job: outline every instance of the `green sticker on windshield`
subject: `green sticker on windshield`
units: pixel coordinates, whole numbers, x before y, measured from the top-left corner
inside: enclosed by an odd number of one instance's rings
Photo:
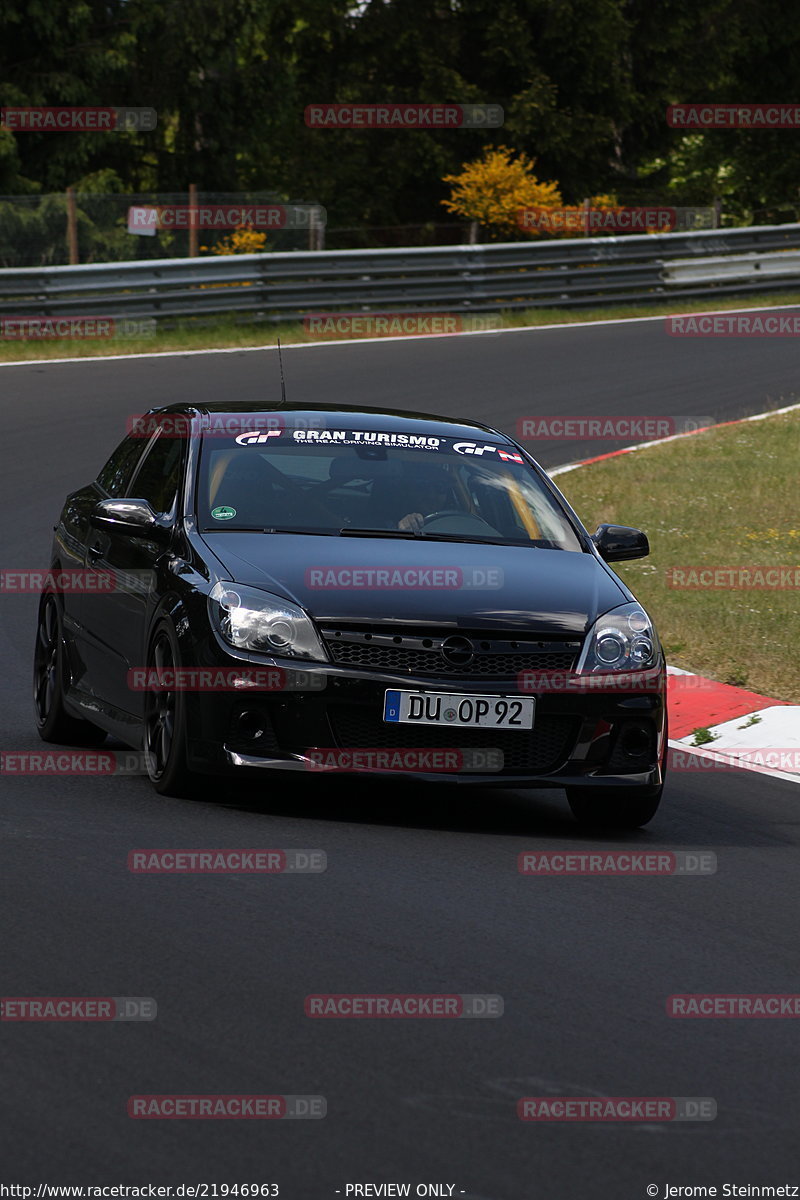
[[[236,511],[234,508],[227,506],[217,506],[211,510],[211,516],[217,520],[229,520],[236,516]]]

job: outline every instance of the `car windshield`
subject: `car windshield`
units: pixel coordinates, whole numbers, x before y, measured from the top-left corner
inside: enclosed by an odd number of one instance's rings
[[[580,552],[581,544],[565,513],[518,451],[498,443],[396,433],[386,434],[355,430],[322,431],[285,430],[226,438],[203,438],[197,494],[199,523],[202,531],[248,530],[360,536],[399,536],[507,543]]]

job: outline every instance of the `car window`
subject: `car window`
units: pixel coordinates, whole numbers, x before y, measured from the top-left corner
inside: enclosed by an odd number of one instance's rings
[[[169,437],[161,431],[151,443],[140,466],[129,485],[128,494],[132,497],[146,499],[156,513],[166,512],[171,509],[178,490],[182,460],[183,439],[178,437]]]
[[[527,544],[579,552],[582,546],[569,518],[521,455],[501,444],[419,436],[418,445],[369,443],[366,438],[410,436],[342,431],[339,442],[290,439],[285,433],[245,443],[217,438],[203,440],[198,495],[198,515],[203,529],[279,528],[334,533],[351,529],[402,530],[421,528],[422,533]]]
[[[112,497],[123,496],[129,481],[147,445],[147,441],[135,436],[129,436],[120,443],[98,474],[97,483],[102,490]]]

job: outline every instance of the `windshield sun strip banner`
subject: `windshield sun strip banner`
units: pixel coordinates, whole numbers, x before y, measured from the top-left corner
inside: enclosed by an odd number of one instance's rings
[[[497,443],[400,432],[328,429],[269,429],[265,430],[249,430],[239,434],[234,439],[237,444],[245,446],[288,445],[356,446],[378,448],[392,447],[406,449],[454,452],[461,455],[481,457],[489,454],[496,455],[503,462],[525,463],[523,455],[512,447]]]

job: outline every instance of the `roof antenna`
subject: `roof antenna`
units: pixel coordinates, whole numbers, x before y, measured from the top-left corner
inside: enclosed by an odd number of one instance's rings
[[[281,347],[280,339],[278,336],[277,340],[277,344],[279,359],[281,386],[281,403],[286,405],[286,396],[285,383],[283,369]]]

